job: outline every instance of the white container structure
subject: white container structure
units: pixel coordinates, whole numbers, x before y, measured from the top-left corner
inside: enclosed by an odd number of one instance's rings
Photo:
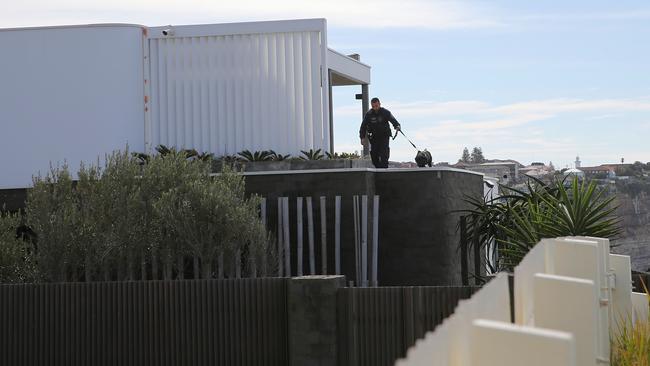
[[[90,26],[0,30],[0,131],[0,189],[30,186],[32,176],[38,172],[46,175],[51,161],[54,165],[67,161],[72,170],[76,170],[81,161],[90,162],[97,161],[98,156],[129,145],[132,150],[144,150],[144,71],[143,60],[144,40],[142,27],[127,25]]]
[[[132,151],[150,151],[159,144],[213,153],[217,156],[236,153],[246,149],[253,151],[271,149],[279,153],[299,155],[300,150],[318,149],[333,151],[331,87],[338,85],[361,85],[365,102],[370,81],[370,67],[327,48],[326,19],[282,21],[182,26],[148,27],[136,25],[96,25],[11,29],[0,30],[0,49],[4,50],[0,63],[0,123],[3,132],[0,154],[0,188],[23,187],[29,185],[32,175],[39,171],[44,174],[51,163],[67,161],[73,171],[81,161],[91,162],[111,151],[129,146]]]

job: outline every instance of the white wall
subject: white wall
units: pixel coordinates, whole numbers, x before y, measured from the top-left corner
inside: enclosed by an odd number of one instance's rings
[[[128,142],[131,150],[144,150],[144,105],[142,28],[138,26],[115,25],[44,28],[13,30],[0,30],[0,160],[0,188],[26,187],[30,185],[32,175],[40,171],[45,174],[51,161],[55,164],[66,159],[72,170],[76,171],[81,161],[92,162],[109,151],[124,148]]]
[[[237,153],[245,149],[253,151],[271,149],[279,153],[299,155],[301,150],[318,149],[329,150],[329,121],[323,107],[325,100],[321,67],[325,62],[324,41],[325,28],[324,19],[298,21],[246,23],[170,27],[168,36],[161,34],[165,27],[150,28],[149,41],[151,86],[150,91],[150,112],[146,138],[151,147],[161,144],[210,152],[220,155]]]

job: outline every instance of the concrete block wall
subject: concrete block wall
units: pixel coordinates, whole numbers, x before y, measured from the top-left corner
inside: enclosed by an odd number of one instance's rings
[[[291,237],[292,246],[296,241],[296,214],[295,197],[314,197],[314,223],[320,223],[320,215],[317,205],[319,196],[327,196],[328,247],[332,248],[328,255],[328,268],[334,268],[333,244],[334,230],[334,196],[341,196],[341,259],[342,273],[350,280],[355,280],[354,245],[354,235],[352,199],[353,195],[367,195],[371,202],[374,195],[380,195],[379,226],[379,260],[378,269],[380,286],[412,286],[461,285],[458,223],[461,214],[456,211],[470,207],[462,200],[467,196],[480,197],[483,193],[483,179],[481,174],[449,168],[423,168],[419,169],[343,169],[245,173],[247,193],[260,195],[267,198],[268,227],[273,230],[277,225],[277,197],[290,197]],[[370,210],[368,225],[369,231],[368,242],[372,241],[372,219]],[[315,232],[316,246],[320,248],[319,225]],[[295,250],[290,255],[295,263]],[[321,258],[315,258],[318,264]]]
[[[345,286],[345,278],[341,276],[305,276],[292,278],[289,282],[288,291],[289,353],[290,365],[337,366],[337,307],[336,294],[338,289]]]

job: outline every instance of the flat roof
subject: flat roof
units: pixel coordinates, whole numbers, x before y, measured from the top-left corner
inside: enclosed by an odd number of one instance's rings
[[[385,173],[397,173],[420,172],[452,172],[470,174],[480,176],[484,176],[484,174],[479,172],[475,172],[463,169],[443,167],[425,167],[423,168],[351,168],[329,169],[309,169],[293,170],[271,171],[245,172],[241,173],[245,176],[250,175],[269,175],[292,174],[312,174],[335,173],[366,172]]]

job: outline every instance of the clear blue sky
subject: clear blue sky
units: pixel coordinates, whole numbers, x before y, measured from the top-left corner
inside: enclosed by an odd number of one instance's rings
[[[647,45],[650,38],[650,2],[582,0],[560,1],[425,1],[347,0],[273,1],[251,0],[226,1],[116,0],[107,3],[82,0],[49,1],[25,0],[4,4],[0,17],[0,27],[7,27],[110,22],[136,23],[148,25],[209,23],[315,17],[328,18],[329,46],[344,53],[360,53],[363,61],[372,66],[371,95],[380,97],[384,107],[390,109],[403,125],[403,130],[419,147],[428,148],[436,161],[456,162],[464,147],[481,146],[486,158],[515,159],[525,164],[535,161],[553,162],[557,168],[571,166],[578,153],[584,165],[618,162],[650,161],[650,49]],[[352,151],[359,149],[357,134],[361,110],[353,95],[361,91],[359,87],[337,87],[334,92],[335,112],[335,150]],[[416,151],[400,136],[393,142],[391,160],[408,161],[413,159]]]

